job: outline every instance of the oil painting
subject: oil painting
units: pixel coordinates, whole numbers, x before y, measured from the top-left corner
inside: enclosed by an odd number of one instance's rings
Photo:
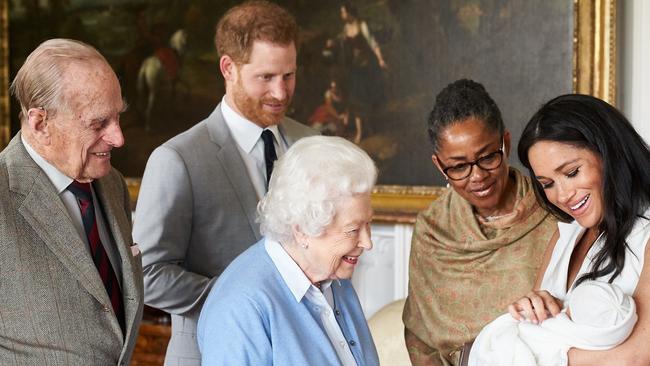
[[[442,177],[433,169],[426,127],[427,117],[438,91],[458,78],[469,78],[483,83],[500,107],[506,124],[514,138],[514,144],[528,118],[539,105],[551,97],[578,89],[583,79],[588,78],[584,92],[593,93],[595,86],[590,80],[603,80],[599,75],[611,74],[613,62],[593,59],[595,44],[614,44],[597,34],[611,34],[613,27],[599,10],[612,8],[613,0],[586,1],[452,0],[368,0],[316,2],[309,0],[276,0],[295,14],[301,28],[296,90],[289,116],[326,134],[342,136],[360,145],[375,159],[380,170],[379,184],[399,187],[397,195],[408,187],[442,185]],[[118,75],[129,108],[120,119],[127,144],[114,153],[114,165],[127,177],[141,177],[150,152],[157,146],[206,117],[221,100],[224,90],[213,40],[215,24],[227,9],[240,1],[206,0],[0,0],[8,11],[8,32],[3,32],[3,40],[8,43],[8,56],[4,64],[7,77],[11,79],[29,52],[45,39],[59,37],[79,39],[95,46],[103,53]],[[13,135],[19,128],[17,105],[12,101],[10,123],[4,118],[2,127],[9,127]],[[511,156],[511,163],[518,165],[517,157]]]

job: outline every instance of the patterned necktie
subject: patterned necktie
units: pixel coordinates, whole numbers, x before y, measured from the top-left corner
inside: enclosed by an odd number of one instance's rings
[[[269,130],[263,130],[261,137],[264,143],[264,154],[266,167],[267,187],[270,180],[273,168],[273,164],[277,159],[277,157],[274,145],[274,140],[273,133]]]
[[[101,278],[110,299],[113,309],[123,331],[125,330],[124,313],[122,295],[119,286],[116,275],[113,269],[108,256],[100,240],[93,202],[90,183],[81,183],[74,180],[67,188],[70,192],[74,194],[80,206],[82,221],[89,245],[92,258]]]

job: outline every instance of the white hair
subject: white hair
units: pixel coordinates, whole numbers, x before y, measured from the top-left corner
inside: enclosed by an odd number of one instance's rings
[[[258,220],[261,225],[260,230],[263,235],[283,243],[293,243],[292,227],[297,226],[301,232],[310,236],[319,236],[332,221],[336,213],[337,203],[340,199],[358,194],[369,193],[375,184],[377,172],[374,162],[361,148],[340,137],[314,136],[298,140],[275,164],[268,192],[258,205]]]
[[[105,64],[109,67],[107,61],[94,47],[79,41],[68,39],[50,39],[40,44],[27,58],[17,73],[9,89],[20,103],[21,113],[20,112],[21,121],[25,121],[29,108],[45,108],[53,116],[58,109],[68,107],[62,91],[62,81],[70,64],[75,62],[80,63],[90,63],[94,61],[98,61]]]

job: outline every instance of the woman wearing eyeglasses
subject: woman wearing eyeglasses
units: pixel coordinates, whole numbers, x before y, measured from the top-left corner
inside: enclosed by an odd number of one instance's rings
[[[527,293],[532,286],[546,246],[556,227],[556,220],[537,204],[530,179],[508,165],[507,158],[511,149],[510,133],[505,129],[499,109],[482,85],[470,80],[463,79],[450,84],[439,93],[428,121],[428,132],[433,149],[432,162],[447,180],[451,188],[418,216],[413,237],[410,258],[409,291],[403,315],[406,343],[413,365],[458,365],[464,345],[474,339],[482,327],[502,313],[505,306]]]

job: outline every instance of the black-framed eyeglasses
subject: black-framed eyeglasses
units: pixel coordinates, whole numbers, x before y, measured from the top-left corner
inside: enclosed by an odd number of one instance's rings
[[[449,167],[445,167],[436,156],[438,162],[442,168],[443,173],[451,180],[461,180],[466,178],[471,175],[474,164],[485,171],[495,170],[502,165],[505,145],[505,141],[502,139],[502,145],[500,149],[476,159],[475,161],[458,164]]]

